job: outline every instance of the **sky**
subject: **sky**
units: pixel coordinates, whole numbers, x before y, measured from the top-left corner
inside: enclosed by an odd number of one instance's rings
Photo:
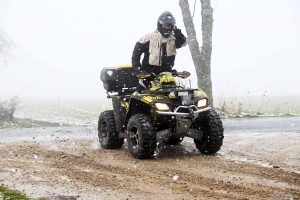
[[[66,97],[106,97],[105,91],[100,80],[100,73],[102,68],[130,63],[133,49],[138,39],[147,33],[155,30],[158,16],[164,11],[171,11],[177,20],[177,25],[186,36],[179,1],[172,0],[112,0],[106,1],[84,0],[0,0],[0,27],[17,45],[13,52],[15,56],[14,60],[0,72],[0,98],[17,95],[21,97],[43,97],[47,98]],[[212,0],[211,4],[214,10],[214,19],[212,41],[213,47],[211,61],[213,90],[214,96],[222,93],[226,95],[262,95],[266,93],[270,95],[300,95],[300,6],[300,0]],[[178,71],[186,70],[191,72],[192,87],[197,87],[195,68],[188,47],[178,49],[174,68]],[[198,0],[195,7],[194,22],[198,43],[202,46],[201,29],[201,4]],[[190,10],[194,10],[194,0],[189,0]]]

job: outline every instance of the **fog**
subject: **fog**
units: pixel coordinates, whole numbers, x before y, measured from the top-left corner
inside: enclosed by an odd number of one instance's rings
[[[15,57],[11,63],[0,72],[0,98],[16,95],[23,97],[81,97],[92,98],[106,96],[99,77],[101,68],[130,63],[134,45],[141,36],[156,29],[157,18],[162,12],[167,10],[173,13],[177,20],[177,26],[186,34],[178,1],[170,0],[139,0],[80,1],[58,0],[0,0],[0,29],[6,32],[13,40],[16,45],[13,53]],[[262,95],[266,93],[270,95],[300,95],[300,55],[300,1],[296,0],[212,0],[212,6],[214,10],[212,65],[212,73],[213,91],[216,96],[218,93],[242,95]],[[185,47],[178,50],[175,67],[178,71],[187,70],[191,72],[192,87],[197,87],[195,71],[189,48]],[[197,1],[195,9],[194,22],[198,40],[201,47],[201,3]],[[193,13],[194,1],[189,0],[190,9]]]

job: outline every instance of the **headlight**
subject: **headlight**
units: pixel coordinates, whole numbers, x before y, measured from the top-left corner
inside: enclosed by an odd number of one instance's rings
[[[199,108],[208,106],[207,105],[207,99],[201,99],[203,100],[199,100],[197,106]]]
[[[169,110],[169,106],[167,104],[163,103],[155,103],[156,108],[159,110]]]

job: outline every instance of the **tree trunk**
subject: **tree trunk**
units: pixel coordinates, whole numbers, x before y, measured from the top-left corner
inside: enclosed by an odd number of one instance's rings
[[[13,57],[12,52],[12,50],[14,47],[15,46],[12,40],[1,30],[0,31],[0,72],[2,72],[2,70],[3,66],[7,66],[8,64],[9,59]]]
[[[213,106],[212,84],[211,79],[211,64],[212,42],[213,9],[210,4],[210,0],[201,0],[201,4],[202,10],[201,14],[202,16],[202,43],[201,52],[200,50],[198,42],[196,38],[196,33],[190,11],[189,7],[188,0],[179,0],[179,4],[181,8],[183,17],[184,24],[187,32],[187,39],[190,50],[195,67],[197,76],[197,83],[199,88],[202,88],[208,97],[210,106]]]

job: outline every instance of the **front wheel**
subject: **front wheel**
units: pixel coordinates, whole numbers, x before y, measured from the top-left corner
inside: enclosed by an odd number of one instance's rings
[[[122,138],[120,139],[117,131],[114,117],[114,113],[112,110],[109,110],[102,112],[100,115],[98,123],[98,135],[100,143],[102,148],[107,149],[116,149],[121,148],[124,142],[124,139]]]
[[[127,127],[127,137],[128,147],[132,156],[139,159],[145,159],[153,157],[154,153],[156,149],[156,135],[154,129],[153,129],[151,121],[148,115],[142,114],[135,114],[129,119]]]
[[[203,132],[203,136],[201,140],[198,140],[194,139],[197,148],[201,153],[206,154],[213,154],[219,151],[223,143],[224,134],[223,136],[223,134],[224,130],[222,122],[220,119],[219,115],[214,110],[210,110],[210,111],[203,113],[200,114],[196,122],[197,126],[201,128]]]

